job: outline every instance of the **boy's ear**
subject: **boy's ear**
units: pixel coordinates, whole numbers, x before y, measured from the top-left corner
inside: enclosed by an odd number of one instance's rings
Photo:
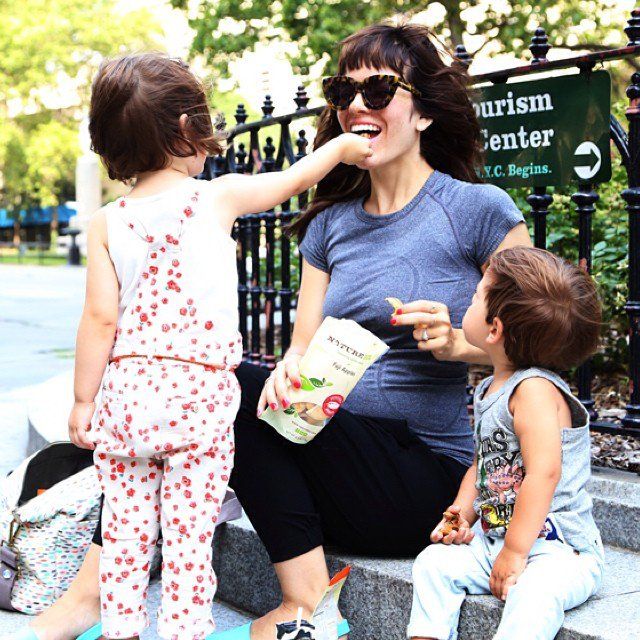
[[[499,317],[494,317],[489,334],[486,339],[487,343],[494,345],[499,344],[503,338],[503,334],[504,328],[503,324]]]
[[[180,115],[179,120],[179,125],[182,132],[184,135],[186,132],[186,127],[188,119],[188,115],[184,113]]]

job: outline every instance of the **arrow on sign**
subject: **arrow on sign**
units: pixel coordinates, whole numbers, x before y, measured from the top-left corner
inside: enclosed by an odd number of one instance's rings
[[[575,150],[574,155],[577,161],[589,163],[587,164],[581,164],[574,167],[574,170],[580,179],[587,180],[596,175],[600,168],[602,163],[602,157],[600,149],[591,141],[584,141]]]

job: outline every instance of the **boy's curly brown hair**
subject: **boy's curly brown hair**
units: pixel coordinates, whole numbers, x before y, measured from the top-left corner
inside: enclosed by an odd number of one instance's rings
[[[488,269],[489,275],[485,294],[487,306],[487,322],[491,324],[497,316],[503,324],[505,353],[511,362],[518,368],[537,366],[558,370],[566,370],[583,362],[596,350],[601,326],[601,307],[595,284],[587,272],[580,267],[569,263],[545,250],[527,247],[514,247],[499,252],[491,258]]]

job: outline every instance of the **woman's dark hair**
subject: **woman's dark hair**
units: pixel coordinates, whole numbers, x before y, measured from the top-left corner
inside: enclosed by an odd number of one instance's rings
[[[89,116],[89,129],[93,150],[100,156],[107,169],[110,178],[126,182],[143,172],[158,170],[166,167],[170,161],[169,156],[188,157],[200,150],[212,155],[220,153],[225,134],[213,126],[203,87],[184,62],[159,53],[142,53],[103,61],[93,82]],[[179,118],[183,113],[188,115],[184,134],[179,125]]]
[[[379,69],[389,68],[420,91],[421,97],[413,96],[413,104],[420,114],[434,121],[421,135],[420,152],[429,165],[457,179],[473,182],[481,182],[478,172],[482,162],[482,149],[480,128],[470,97],[470,78],[465,68],[458,64],[446,65],[432,40],[433,36],[430,30],[423,25],[382,23],[364,28],[342,41],[337,72],[342,75],[362,67]],[[338,164],[318,185],[313,199],[305,212],[290,228],[302,238],[309,223],[318,213],[334,203],[367,197],[370,193],[370,173],[354,166]],[[320,114],[314,149],[343,133],[336,112],[328,107]]]

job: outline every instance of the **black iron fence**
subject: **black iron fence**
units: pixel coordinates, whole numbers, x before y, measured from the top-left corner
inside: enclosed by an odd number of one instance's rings
[[[278,356],[288,348],[295,314],[295,297],[299,280],[300,263],[296,245],[283,231],[307,204],[308,193],[303,193],[293,200],[283,203],[279,209],[242,217],[236,224],[233,235],[238,241],[239,307],[240,327],[245,347],[244,359],[271,369]],[[610,135],[627,173],[628,187],[622,193],[628,215],[628,298],[625,308],[629,318],[628,348],[629,352],[629,401],[620,422],[601,420],[597,414],[592,396],[592,370],[589,362],[578,369],[576,382],[579,398],[591,414],[593,428],[604,431],[640,435],[640,73],[635,72],[626,91],[629,102],[626,112],[628,130],[611,114]],[[228,172],[247,173],[277,171],[306,155],[308,144],[305,130],[296,128],[295,142],[290,131],[298,121],[319,115],[323,107],[308,108],[309,97],[301,85],[294,98],[297,109],[285,115],[273,116],[274,106],[270,96],[266,96],[262,107],[263,118],[255,122],[246,122],[248,117],[243,105],[238,105],[226,155],[208,159],[201,179],[213,179]],[[534,58],[528,65],[472,76],[475,82],[502,83],[513,77],[561,69],[575,68],[587,75],[598,63],[640,56],[640,9],[634,9],[625,30],[630,42],[624,47],[550,62],[546,57],[550,48],[544,29],[536,29],[529,48]],[[599,197],[594,183],[581,182],[572,197],[579,220],[579,260],[588,270],[592,267],[592,217]],[[547,187],[533,187],[527,199],[535,246],[547,248],[547,218],[553,198]],[[468,66],[472,60],[462,45],[456,48],[456,63]],[[277,146],[273,142],[276,134],[279,138]]]

